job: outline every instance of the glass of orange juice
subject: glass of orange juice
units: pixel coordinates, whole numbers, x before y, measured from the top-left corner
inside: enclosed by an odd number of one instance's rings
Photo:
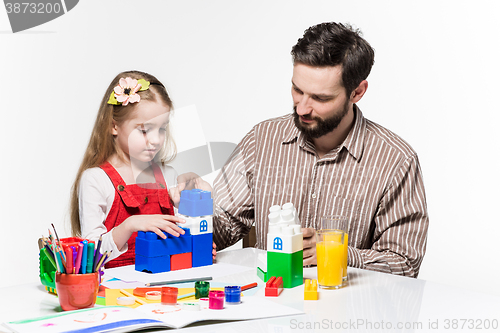
[[[328,289],[337,289],[342,286],[344,249],[343,245],[344,239],[344,233],[342,230],[332,229],[324,229],[316,231],[316,247],[317,267],[318,283],[321,288]]]
[[[341,230],[344,232],[343,249],[343,281],[347,281],[347,276],[348,242],[348,232],[347,234],[348,226],[348,217],[340,215],[331,215],[327,216],[323,216],[321,220],[321,227],[320,225],[321,230]]]

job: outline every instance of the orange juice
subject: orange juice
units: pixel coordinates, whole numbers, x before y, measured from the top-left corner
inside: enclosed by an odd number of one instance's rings
[[[329,230],[329,232],[327,233],[318,232],[318,240],[316,244],[317,258],[317,264],[318,282],[321,288],[338,288],[342,286],[344,249],[342,238],[342,232]]]
[[[344,233],[344,245],[343,243],[344,249],[343,268],[343,281],[346,281],[347,279],[347,272],[348,246],[348,234],[346,233]]]

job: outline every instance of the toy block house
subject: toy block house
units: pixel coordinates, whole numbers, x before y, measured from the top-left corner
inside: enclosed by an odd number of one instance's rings
[[[176,237],[166,233],[167,238],[163,239],[152,232],[139,232],[136,241],[136,248],[135,269],[139,271],[144,271],[156,273],[202,266],[212,265],[212,240],[213,224],[212,220],[213,210],[213,200],[210,192],[196,189],[182,191],[178,211],[178,215],[185,219],[186,223],[181,225],[186,234]]]
[[[274,206],[270,208],[268,232],[267,237],[267,270],[260,268],[260,275],[266,283],[268,277],[283,277],[283,288],[291,288],[303,284],[303,235],[301,231],[301,226],[298,222],[297,214],[292,203],[288,203],[282,206]]]

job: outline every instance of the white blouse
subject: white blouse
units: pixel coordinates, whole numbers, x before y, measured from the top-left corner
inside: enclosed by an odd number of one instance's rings
[[[101,253],[112,251],[108,261],[114,259],[128,250],[128,244],[126,243],[122,251],[119,251],[113,239],[112,233],[113,229],[108,232],[104,224],[114,201],[115,193],[115,189],[111,180],[107,174],[98,167],[88,169],[83,172],[79,185],[79,213],[82,238],[95,241],[97,245],[100,236],[102,235],[102,241],[100,249]],[[159,166],[163,174],[168,189],[177,185],[177,174],[174,168],[170,166]]]

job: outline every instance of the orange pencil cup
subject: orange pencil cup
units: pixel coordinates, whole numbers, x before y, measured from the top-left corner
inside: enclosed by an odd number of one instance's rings
[[[99,288],[98,272],[86,274],[62,274],[58,272],[56,274],[56,288],[62,310],[66,311],[92,307],[95,305],[96,300]]]

